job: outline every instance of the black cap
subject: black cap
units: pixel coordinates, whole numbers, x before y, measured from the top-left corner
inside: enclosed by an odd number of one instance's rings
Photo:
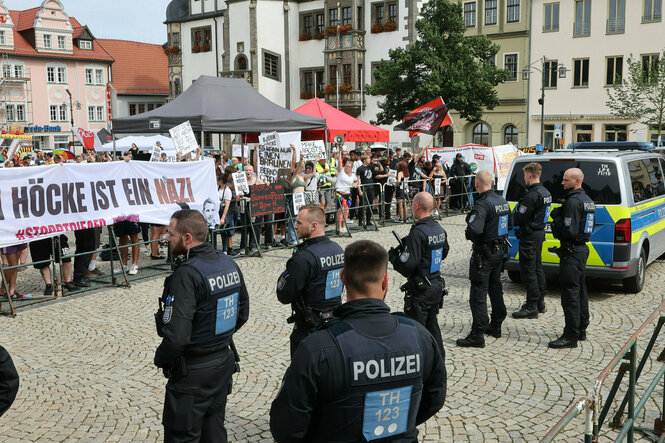
[[[437,154],[434,154],[432,158],[433,159],[437,159],[441,157]]]
[[[464,156],[460,153],[457,153],[456,156],[456,158],[461,158]]]

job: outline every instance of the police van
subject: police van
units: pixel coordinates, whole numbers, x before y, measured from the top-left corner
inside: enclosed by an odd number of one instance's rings
[[[572,144],[571,148],[541,155],[527,155],[516,158],[512,163],[506,188],[502,193],[513,209],[522,195],[525,185],[522,167],[531,162],[538,162],[542,167],[541,183],[551,192],[553,199],[552,209],[560,205],[566,195],[561,183],[565,171],[570,168],[579,168],[584,172],[583,188],[596,205],[595,225],[590,241],[586,272],[587,277],[621,280],[625,291],[638,294],[643,288],[647,266],[665,252],[665,158],[653,151],[652,143],[624,142],[590,142]],[[558,273],[558,256],[547,249],[560,244],[551,234],[551,217],[546,225],[546,236],[542,251],[543,270],[550,274]],[[519,241],[512,230],[509,235],[509,259],[506,266],[510,280],[520,282],[518,249]]]

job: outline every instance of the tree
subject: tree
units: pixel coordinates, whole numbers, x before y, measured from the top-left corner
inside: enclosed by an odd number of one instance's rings
[[[369,95],[385,95],[385,100],[379,103],[380,111],[377,115],[376,124],[390,124],[401,119],[411,110],[440,96],[444,99],[450,108],[460,113],[461,117],[473,121],[481,120],[484,108],[492,109],[500,103],[494,87],[508,78],[508,72],[490,64],[500,47],[485,36],[464,36],[466,29],[461,5],[447,0],[430,0],[421,9],[421,18],[414,24],[418,35],[417,41],[407,48],[397,48],[389,51],[389,60],[383,60],[374,72],[375,84],[366,86]]]
[[[617,81],[613,87],[607,89],[608,99],[606,104],[610,109],[612,114],[621,118],[634,119],[646,125],[656,127],[659,135],[657,140],[661,140],[661,135],[665,126],[665,63],[659,62],[657,57],[645,59],[644,61],[634,59],[632,55],[627,60],[628,71],[626,76]],[[665,49],[661,55],[665,58]]]

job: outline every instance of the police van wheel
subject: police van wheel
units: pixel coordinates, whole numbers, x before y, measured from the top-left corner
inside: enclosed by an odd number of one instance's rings
[[[645,279],[646,275],[646,253],[643,247],[640,254],[637,264],[637,272],[635,276],[623,279],[623,287],[626,292],[631,293],[637,293],[641,292],[644,286]]]
[[[520,283],[522,282],[521,275],[520,271],[508,271],[508,276],[510,280],[516,283]]]

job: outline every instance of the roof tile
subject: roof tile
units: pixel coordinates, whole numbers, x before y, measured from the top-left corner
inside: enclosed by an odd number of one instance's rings
[[[115,60],[112,66],[113,87],[119,94],[169,94],[168,58],[161,45],[122,40],[106,39],[98,39],[97,41]]]

